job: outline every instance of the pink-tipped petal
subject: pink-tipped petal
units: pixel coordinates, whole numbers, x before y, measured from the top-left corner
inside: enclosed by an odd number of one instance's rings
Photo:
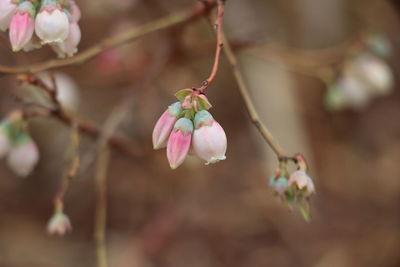
[[[34,14],[34,9],[33,5],[29,2],[25,2],[19,6],[18,10],[12,18],[10,26],[9,36],[13,51],[16,52],[20,50],[29,43],[32,38],[34,31],[34,27],[35,23],[32,14]],[[31,9],[31,13],[29,9]]]
[[[167,156],[171,169],[175,169],[181,165],[185,159],[189,151],[191,143],[191,139],[193,130],[193,125],[192,121],[186,118],[181,118],[176,122],[173,130],[168,140],[167,149]]]
[[[173,128],[178,116],[181,111],[181,107],[180,102],[176,102],[168,107],[168,108],[162,115],[157,122],[154,128],[152,136],[153,144],[153,148],[156,149],[160,149],[166,147],[168,139],[169,136]]]

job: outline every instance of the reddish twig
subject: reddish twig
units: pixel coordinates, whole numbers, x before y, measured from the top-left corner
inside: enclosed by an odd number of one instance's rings
[[[198,90],[202,93],[206,92],[205,91],[214,80],[217,74],[219,66],[220,57],[223,45],[222,34],[222,23],[224,11],[225,4],[223,0],[219,0],[218,3],[217,15],[216,22],[214,25],[215,30],[216,28],[217,34],[216,49],[214,62],[212,70],[210,76],[204,81],[203,82],[201,86]]]

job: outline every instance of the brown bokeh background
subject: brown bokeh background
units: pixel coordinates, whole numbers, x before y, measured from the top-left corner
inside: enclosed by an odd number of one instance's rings
[[[330,0],[247,0],[228,0],[224,25],[238,55],[253,97],[262,118],[285,149],[292,152],[302,151],[308,159],[317,190],[312,200],[313,221],[305,223],[298,213],[288,211],[267,186],[267,181],[277,164],[276,159],[249,120],[229,66],[223,56],[217,81],[209,88],[208,96],[214,107],[211,112],[224,128],[228,137],[227,161],[206,167],[196,157],[189,157],[179,169],[170,171],[164,151],[151,151],[151,132],[155,122],[166,107],[175,100],[173,94],[179,89],[199,85],[209,73],[213,59],[215,38],[205,19],[146,36],[138,41],[112,50],[111,56],[117,64],[104,64],[104,54],[79,66],[58,69],[73,78],[79,88],[79,114],[101,125],[114,107],[133,91],[135,100],[118,133],[131,139],[143,149],[141,157],[131,157],[113,149],[108,176],[108,204],[107,241],[109,266],[228,267],[294,266],[315,267],[379,266],[390,267],[400,266],[400,166],[400,95],[396,81],[394,90],[389,96],[376,98],[363,110],[353,111],[327,112],[324,106],[325,85],[297,64],[294,70],[290,57],[281,57],[282,52],[297,56],[297,51],[307,51],[300,56],[303,62],[325,64],[326,52],[319,56],[320,51],[337,51],[361,32],[369,31],[387,34],[395,51],[388,60],[397,82],[399,75],[399,10],[394,1]],[[35,119],[30,122],[31,132],[40,149],[41,159],[33,174],[25,179],[16,178],[4,162],[0,162],[0,266],[60,267],[65,266],[94,266],[96,262],[93,234],[94,211],[96,202],[94,190],[95,142],[84,136],[81,148],[82,165],[66,196],[65,209],[73,224],[73,232],[62,239],[46,234],[46,224],[53,212],[52,199],[59,185],[65,162],[65,153],[69,140],[69,128],[55,120]],[[82,40],[79,49],[83,50],[105,37],[193,5],[197,1],[123,0],[81,1],[77,2],[82,10]],[[34,52],[13,54],[10,50],[6,34],[1,34],[0,63],[4,65],[21,65],[56,57],[48,47]],[[20,106],[12,97],[17,85],[13,76],[1,76],[0,81],[0,111],[3,116],[13,108]],[[156,68],[156,74],[150,86],[143,87],[143,81]]]

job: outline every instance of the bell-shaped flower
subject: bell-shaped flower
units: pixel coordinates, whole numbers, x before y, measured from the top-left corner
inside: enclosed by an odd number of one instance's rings
[[[198,157],[206,161],[206,164],[213,163],[226,159],[225,155],[227,147],[227,140],[226,135],[223,129],[218,122],[217,123],[209,112],[205,110],[200,110],[195,116],[194,122],[195,126],[193,137],[193,141],[192,145],[194,150]]]
[[[79,25],[75,22],[71,22],[69,26],[69,32],[68,36],[63,42],[52,45],[53,50],[56,52],[59,58],[71,57],[72,56],[77,52],[77,47],[81,39],[81,31]]]
[[[297,170],[291,174],[288,182],[288,186],[290,186],[295,185],[297,189],[301,190],[306,189],[307,196],[312,194],[315,193],[315,187],[311,177],[309,177],[305,171],[301,170]]]
[[[389,65],[382,59],[372,54],[364,54],[355,59],[354,65],[355,64],[357,74],[366,84],[370,94],[373,95],[386,95],[393,91],[394,79],[393,73]]]
[[[50,43],[60,43],[66,40],[68,36],[69,32],[69,22],[67,14],[60,7],[55,0],[44,0],[40,9],[36,17],[35,24],[35,30],[36,34],[41,40],[43,44]]]
[[[18,1],[14,0],[0,0],[0,29],[1,31],[5,31],[9,28],[11,20],[16,10],[18,5]]]
[[[47,232],[52,235],[56,234],[57,235],[62,236],[66,234],[67,233],[72,231],[72,228],[71,223],[67,215],[61,212],[60,213],[56,212],[50,219],[47,226]]]
[[[34,19],[35,13],[35,9],[32,3],[27,0],[18,6],[17,10],[11,20],[9,32],[9,36],[13,51],[16,52],[22,49],[26,45],[27,45],[32,38],[34,31],[35,24]]]
[[[29,175],[32,171],[36,165],[39,159],[39,152],[37,147],[29,135],[25,133],[21,133],[15,138],[14,143],[8,155],[7,160],[9,167],[13,170],[15,174],[21,177],[25,177]]]
[[[176,122],[178,117],[182,110],[180,102],[179,101],[169,106],[167,110],[163,113],[157,122],[155,126],[152,134],[153,146],[154,149],[158,149],[166,147],[167,142],[170,134]]]
[[[190,119],[186,118],[181,118],[176,122],[168,140],[167,149],[167,156],[171,169],[175,169],[181,165],[185,159],[189,151],[190,147],[193,129],[193,123]]]

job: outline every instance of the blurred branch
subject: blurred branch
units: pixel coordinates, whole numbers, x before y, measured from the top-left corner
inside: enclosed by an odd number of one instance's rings
[[[101,139],[97,151],[98,157],[96,165],[95,180],[96,202],[94,229],[94,237],[96,246],[97,267],[108,267],[106,244],[106,239],[105,232],[106,234],[107,211],[107,173],[109,164],[110,152],[107,142],[107,137],[105,134]]]
[[[28,117],[52,117],[60,121],[69,126],[73,126],[76,125],[77,129],[82,132],[93,138],[97,138],[100,137],[101,131],[96,125],[91,122],[80,117],[76,114],[72,112],[66,110],[58,103],[56,91],[49,87],[40,79],[33,75],[23,75],[19,77],[19,81],[24,81],[39,87],[48,92],[50,96],[55,107],[53,109],[49,108],[47,109],[41,106],[42,111],[26,111],[25,114]],[[134,143],[129,139],[114,135],[112,135],[107,141],[110,145],[123,152],[131,156],[136,157],[140,156],[142,153],[140,148]]]
[[[21,73],[34,73],[54,68],[80,64],[99,54],[109,48],[118,46],[138,39],[151,33],[165,29],[182,23],[191,21],[207,13],[217,5],[217,0],[202,0],[201,4],[197,4],[188,10],[176,13],[151,22],[137,28],[126,31],[98,42],[97,44],[70,58],[51,60],[26,66],[20,66],[12,67],[0,65],[0,73],[18,74]]]
[[[63,208],[64,197],[68,189],[72,179],[76,176],[80,164],[80,160],[79,151],[80,141],[79,132],[75,124],[71,130],[70,144],[67,153],[66,157],[68,158],[69,162],[69,166],[65,171],[62,177],[60,186],[58,191],[55,196],[54,201],[55,208],[59,207]]]
[[[222,33],[222,38],[224,46],[224,52],[232,68],[233,73],[238,85],[240,93],[242,97],[251,120],[255,126],[261,134],[265,140],[275,153],[279,160],[285,160],[291,158],[288,154],[279,144],[273,136],[269,130],[261,120],[249,94],[249,90],[245,81],[244,76],[241,71],[239,66],[238,61],[223,31]]]
[[[109,141],[115,131],[124,119],[134,103],[136,88],[132,88],[128,96],[124,96],[107,118],[102,128],[101,134],[99,138],[97,149],[98,159],[97,158],[95,181],[96,179],[96,193],[97,191],[95,226],[95,231],[94,235],[96,243],[97,267],[107,267],[106,231],[107,213],[107,172],[109,164],[109,158],[110,154],[109,147]],[[146,88],[150,87],[154,80],[163,69],[168,61],[170,54],[170,47],[167,42],[156,42],[156,44],[162,44],[162,47],[156,47],[155,51],[158,51],[153,57],[151,66],[148,67],[147,75],[143,80],[140,86],[144,92]]]

